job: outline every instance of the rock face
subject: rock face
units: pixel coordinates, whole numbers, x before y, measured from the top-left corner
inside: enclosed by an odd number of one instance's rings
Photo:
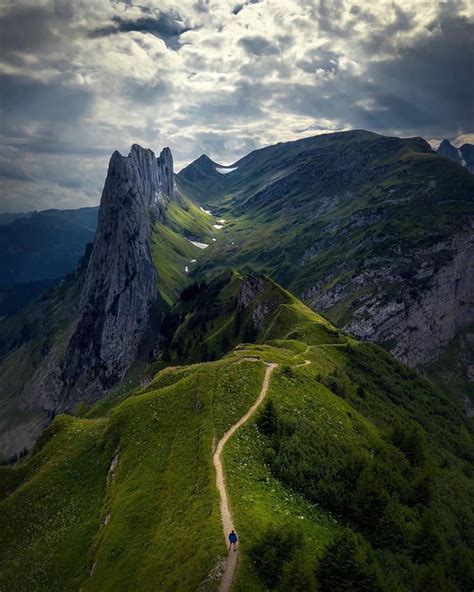
[[[152,257],[151,239],[154,221],[165,218],[168,204],[176,199],[171,151],[166,147],[157,158],[151,150],[133,144],[130,154],[125,157],[116,152],[112,155],[101,200],[96,237],[85,272],[79,303],[77,324],[62,359],[47,360],[29,383],[34,395],[28,399],[35,401],[41,400],[43,408],[55,411],[74,408],[78,401],[93,402],[122,378],[135,359],[141,342],[149,330],[153,305],[157,300],[157,275]]]
[[[400,276],[400,270],[388,261],[374,262],[371,270],[352,277],[320,295],[306,291],[306,298],[314,309],[325,310],[338,305],[351,293],[362,293],[366,285],[375,284],[381,287],[380,293],[370,294],[355,301],[351,321],[343,327],[357,338],[370,340],[387,345],[396,357],[411,366],[421,368],[436,360],[460,329],[468,328],[474,321],[474,232],[456,236],[452,241],[438,244],[412,255],[411,266],[415,273],[409,278]],[[442,267],[436,261],[442,253],[446,260]],[[405,286],[402,297],[399,287],[400,283]],[[397,296],[392,298],[386,296],[391,292]]]
[[[169,201],[175,199],[172,154],[166,147],[157,159],[152,151],[133,144],[128,158],[116,152],[112,155],[101,200],[97,235],[88,265],[80,302],[80,318],[64,361],[67,374],[68,397],[74,399],[95,399],[102,392],[118,382],[135,359],[139,345],[149,327],[152,306],[157,297],[157,274],[152,260],[151,241],[153,221],[164,217]]]
[[[437,151],[439,155],[446,157],[460,164],[468,169],[472,173],[474,173],[474,145],[466,143],[459,148],[455,148],[446,138],[441,143]]]
[[[262,275],[248,274],[242,279],[237,298],[237,302],[238,310],[250,310],[252,321],[252,326],[255,331],[260,331],[263,327],[268,316],[276,310],[285,300],[280,291],[269,290],[269,279]]]
[[[68,280],[64,280],[45,300],[38,301],[30,313],[28,331],[32,336],[24,343],[25,369],[19,369],[16,383],[0,382],[0,402],[10,415],[6,419],[0,418],[0,458],[8,458],[31,446],[40,432],[57,413],[74,410],[79,402],[94,403],[123,378],[140,353],[140,348],[152,327],[152,321],[166,310],[159,294],[158,278],[153,259],[152,240],[156,221],[166,222],[168,204],[173,201],[182,203],[176,194],[171,151],[165,147],[158,158],[149,150],[134,144],[126,157],[116,152],[111,157],[100,206],[96,236],[93,246],[87,250],[78,267]],[[24,320],[12,318],[12,346],[10,354],[17,357],[16,366],[22,360],[15,331],[19,331]]]

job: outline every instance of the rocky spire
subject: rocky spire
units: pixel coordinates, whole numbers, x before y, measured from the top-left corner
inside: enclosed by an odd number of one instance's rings
[[[153,260],[151,236],[154,220],[165,218],[168,204],[176,198],[172,155],[169,148],[164,148],[158,159],[152,151],[134,144],[127,158],[115,151],[111,158],[101,200],[96,238],[88,264],[79,307],[79,321],[64,358],[63,375],[67,382],[66,393],[68,399],[94,400],[105,390],[119,381],[136,358],[139,345],[149,328],[152,308],[157,298],[157,275]]]

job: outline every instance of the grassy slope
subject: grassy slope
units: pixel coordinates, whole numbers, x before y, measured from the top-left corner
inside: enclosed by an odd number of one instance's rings
[[[406,422],[417,419],[428,433],[431,453],[440,475],[438,506],[439,519],[452,544],[459,542],[454,517],[463,525],[473,518],[468,501],[473,489],[466,461],[473,456],[467,425],[448,401],[436,393],[429,384],[379,350],[338,336],[330,325],[292,297],[278,308],[271,342],[241,346],[217,362],[162,369],[145,389],[138,389],[124,401],[96,412],[94,421],[60,416],[46,433],[35,454],[15,467],[0,467],[0,587],[10,590],[72,590],[81,583],[83,590],[154,590],[158,584],[162,590],[217,590],[218,565],[225,552],[212,464],[212,449],[216,440],[248,409],[260,390],[264,364],[245,360],[250,357],[279,363],[267,394],[278,410],[297,420],[305,419],[335,448],[344,442],[358,450],[392,449],[385,436],[396,419]],[[252,419],[226,446],[224,458],[231,503],[242,546],[242,558],[235,586],[236,590],[265,590],[247,553],[266,525],[296,525],[305,533],[310,550],[316,558],[342,528],[339,519],[310,502],[271,473],[264,454],[268,444]],[[347,383],[343,398],[322,385],[321,378],[337,370]],[[109,471],[114,456],[118,457],[115,468]],[[364,397],[359,396],[358,386],[364,388]]]
[[[375,258],[387,256],[396,262],[398,246],[402,245],[404,252],[412,252],[468,228],[467,218],[473,215],[472,192],[474,188],[474,178],[459,166],[439,157],[419,138],[404,140],[379,136],[368,132],[346,132],[273,146],[250,154],[241,161],[236,172],[225,176],[226,186],[216,185],[216,191],[209,201],[229,223],[223,231],[224,240],[219,253],[207,252],[201,263],[205,269],[231,264],[242,271],[248,268],[268,274],[297,294],[301,293],[311,285],[323,282],[319,289],[325,290],[344,280],[346,274],[363,267],[365,258],[371,256],[370,269],[374,270]],[[340,310],[329,311],[333,321],[340,322],[350,303],[346,303]],[[357,216],[374,216],[367,225],[359,224]],[[181,179],[185,191],[192,191],[189,181]],[[447,254],[442,252],[437,255],[440,264]],[[199,184],[192,185],[193,194],[199,191]],[[376,289],[369,284],[369,291]],[[405,286],[410,278],[404,278]]]
[[[473,215],[474,177],[460,166],[435,154],[421,138],[402,139],[385,137],[361,131],[325,135],[273,146],[253,152],[237,163],[238,170],[213,182],[209,177],[190,179],[180,174],[178,178],[184,192],[206,203],[229,222],[221,232],[219,250],[211,249],[204,253],[197,265],[197,274],[208,273],[230,265],[242,272],[254,271],[267,274],[299,296],[339,326],[346,326],[362,306],[371,302],[403,301],[407,295],[420,296],[429,286],[429,270],[437,271],[451,260],[453,253],[447,248],[429,250],[432,246],[469,231]],[[457,397],[464,392],[462,383],[458,387],[451,385]],[[394,343],[380,344],[389,349]]]
[[[213,218],[204,213],[192,201],[184,199],[184,208],[173,201],[168,208],[166,222],[156,222],[153,238],[153,256],[158,275],[158,283],[160,295],[168,306],[172,306],[180,292],[187,282],[186,265],[190,270],[193,265],[190,260],[199,258],[203,250],[193,245],[187,238],[209,244],[215,233],[212,227]]]

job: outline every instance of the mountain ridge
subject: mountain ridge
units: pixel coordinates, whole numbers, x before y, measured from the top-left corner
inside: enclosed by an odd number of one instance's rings
[[[73,411],[77,403],[91,403],[119,385],[129,371],[147,366],[149,359],[162,355],[164,343],[159,326],[178,301],[181,290],[192,280],[201,280],[230,267],[242,272],[266,273],[358,337],[377,340],[412,365],[424,366],[442,353],[459,331],[466,331],[472,324],[472,231],[468,220],[472,218],[472,177],[467,171],[436,155],[424,140],[388,138],[362,130],[307,138],[257,150],[236,162],[232,174],[220,174],[207,156],[199,159],[212,170],[218,181],[198,175],[193,183],[183,174],[174,175],[171,151],[164,149],[158,159],[151,150],[133,144],[129,156],[113,153],[104,190],[96,242],[77,272],[55,292],[25,312],[4,322],[5,339],[0,370],[0,402],[6,411],[2,431],[11,434],[1,442],[11,454],[23,450],[23,441],[12,436],[8,418],[23,414],[43,417],[40,423],[25,423],[28,447],[51,416],[62,410]],[[15,378],[15,365],[23,358],[32,361],[29,372]],[[39,314],[47,312],[45,336],[33,326]],[[227,350],[211,338],[207,354],[220,355]],[[451,173],[457,181],[447,200],[446,195]],[[473,362],[462,356],[463,374]],[[70,305],[70,310],[63,309],[56,294]],[[209,203],[215,212],[204,211],[200,203]],[[195,356],[203,356],[202,345],[196,345]],[[424,236],[424,230],[432,221],[431,236]],[[235,345],[234,336],[218,334]],[[168,345],[186,350],[186,343]]]
[[[460,164],[472,173],[474,174],[474,144],[465,143],[458,148],[454,147],[449,140],[443,139],[437,150],[438,154]]]
[[[461,330],[471,325],[473,313],[473,213],[474,179],[466,169],[437,156],[425,140],[418,138],[402,139],[385,137],[363,131],[323,135],[268,147],[251,153],[236,163],[238,169],[218,184],[192,184],[178,175],[178,182],[195,197],[198,193],[222,218],[233,218],[224,233],[224,254],[215,258],[211,252],[202,270],[221,265],[246,266],[271,275],[311,305],[360,338],[377,340],[409,364],[422,368],[432,364]],[[467,376],[474,361],[469,361],[463,372]],[[279,237],[278,245],[272,241],[271,234]]]
[[[143,591],[180,589],[218,591],[226,555],[212,457],[216,442],[253,406],[261,389],[265,364],[276,364],[266,397],[269,402],[227,442],[223,458],[228,493],[240,542],[240,559],[234,585],[236,590],[262,592],[280,582],[282,590],[302,582],[308,592],[315,591],[315,581],[330,588],[331,577],[321,570],[336,570],[350,588],[363,581],[371,591],[384,592],[424,590],[423,580],[435,565],[442,565],[442,579],[461,592],[470,565],[471,481],[466,472],[473,457],[470,425],[457,408],[427,381],[376,346],[355,342],[267,277],[235,275],[184,291],[181,304],[199,316],[193,333],[205,342],[217,329],[244,330],[247,322],[256,321],[261,330],[258,344],[242,343],[217,360],[151,370],[147,382],[130,385],[124,395],[82,410],[75,416],[59,415],[42,436],[30,457],[11,467],[0,467],[0,557],[0,586],[12,589],[50,590],[52,580],[56,590],[125,591],[136,585]],[[362,563],[341,575],[339,557],[330,558],[341,536]],[[279,537],[290,537],[286,552],[275,569],[268,570],[268,545],[274,548]],[[202,298],[219,317],[225,301],[234,322],[202,317]],[[194,553],[189,553],[189,541],[201,541]],[[291,564],[290,586],[285,578]],[[260,325],[262,310],[269,316]],[[238,324],[240,306],[246,307]],[[384,578],[375,577],[383,568]]]

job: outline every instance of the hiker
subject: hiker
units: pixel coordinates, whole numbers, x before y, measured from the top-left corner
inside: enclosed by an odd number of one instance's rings
[[[234,530],[232,530],[228,537],[229,539],[230,544],[229,547],[229,552],[231,549],[233,544],[234,548],[234,551],[236,551],[237,536]]]

